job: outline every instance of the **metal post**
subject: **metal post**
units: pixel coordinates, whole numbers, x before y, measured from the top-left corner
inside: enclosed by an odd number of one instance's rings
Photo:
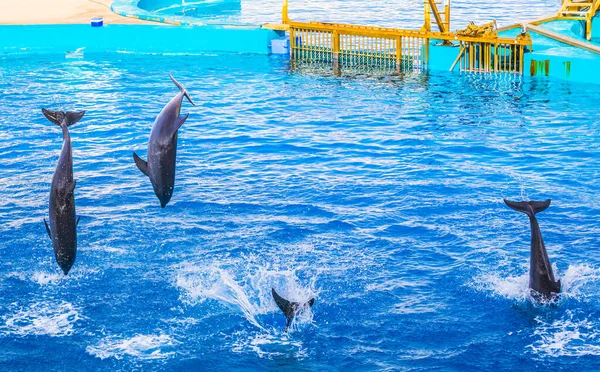
[[[450,14],[451,0],[444,0],[445,16],[445,28],[446,32],[450,32]]]
[[[289,24],[288,7],[288,0],[283,0],[282,13],[282,23],[285,24]]]
[[[430,32],[431,30],[431,7],[428,0],[424,0],[424,24],[422,30]]]
[[[333,30],[332,41],[333,60],[333,64],[334,70],[339,69],[339,62],[340,42],[340,36],[338,32]]]

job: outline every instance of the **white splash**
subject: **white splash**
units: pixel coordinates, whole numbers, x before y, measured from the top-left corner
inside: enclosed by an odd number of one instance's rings
[[[258,322],[257,315],[275,312],[280,312],[271,295],[271,288],[276,288],[279,294],[288,300],[303,303],[314,297],[316,293],[310,287],[314,286],[314,280],[309,287],[301,286],[295,272],[271,270],[263,267],[253,265],[244,270],[223,269],[217,266],[195,266],[187,263],[178,273],[176,286],[184,290],[182,300],[191,304],[201,303],[208,299],[216,300],[242,312],[246,319],[252,324],[264,331],[266,329]],[[307,307],[298,313],[292,325],[293,330],[299,326],[312,323],[312,310]],[[243,274],[236,277],[236,272]]]
[[[82,48],[79,48],[74,51],[67,51],[65,54],[65,58],[70,59],[78,58],[76,59],[84,58],[84,51],[85,47],[80,47]]]
[[[101,359],[114,358],[119,360],[126,356],[131,356],[139,359],[146,360],[160,359],[167,358],[174,355],[174,351],[166,351],[163,349],[173,348],[179,343],[171,337],[167,335],[162,334],[160,335],[139,335],[129,338],[108,337],[102,340],[96,346],[87,346],[86,350],[89,354]]]
[[[587,317],[579,320],[575,318],[573,312],[567,311],[565,317],[551,322],[546,322],[541,316],[535,319],[537,325],[533,335],[539,337],[539,340],[526,347],[534,353],[542,357],[560,357],[564,356],[577,357],[588,355],[600,356],[600,331],[596,319],[591,320]]]
[[[584,265],[578,264],[580,265],[571,265],[564,274],[561,279],[562,289],[563,295],[567,298],[571,298],[586,302],[592,299],[597,300],[598,290],[597,286],[600,282],[600,270],[592,267],[586,264]]]
[[[63,302],[59,304],[55,304],[48,302],[31,304],[28,308],[19,310],[14,313],[3,316],[3,320],[5,324],[1,329],[2,333],[12,334],[21,336],[34,335],[46,335],[54,337],[69,336],[75,332],[74,327],[75,323],[82,318],[77,310],[71,303]]]
[[[176,285],[187,292],[187,296],[191,303],[196,302],[202,302],[207,299],[213,299],[229,305],[242,311],[247,320],[254,325],[262,329],[255,316],[260,313],[260,308],[251,303],[248,296],[242,287],[234,279],[232,274],[226,270],[218,268],[206,271],[200,268],[188,265],[179,273]]]
[[[574,299],[578,301],[587,301],[591,298],[597,297],[597,284],[600,283],[600,269],[596,269],[587,265],[575,264],[577,265],[570,265],[562,276],[554,266],[554,271],[556,279],[561,281],[562,286],[561,291],[560,300],[570,299]],[[494,295],[506,298],[520,301],[524,301],[530,299],[530,292],[528,287],[529,281],[529,276],[528,272],[524,272],[524,274],[519,276],[503,276],[499,273],[485,274],[475,278],[471,286],[478,290],[490,292]]]
[[[496,296],[502,297],[515,300],[524,301],[528,299],[530,294],[530,291],[528,287],[529,277],[527,273],[519,276],[502,277],[499,273],[494,273],[490,274],[485,274],[480,276],[475,279],[471,286],[478,290],[489,292]]]
[[[274,332],[262,332],[256,335],[249,337],[239,337],[237,342],[234,343],[232,351],[236,353],[244,353],[251,352],[255,353],[258,357],[263,359],[288,358],[292,355],[296,359],[302,359],[308,356],[308,352],[303,346],[301,341],[290,338],[287,334],[283,334]]]
[[[31,276],[31,280],[41,285],[53,284],[57,283],[65,277],[62,273],[52,273],[36,271]]]

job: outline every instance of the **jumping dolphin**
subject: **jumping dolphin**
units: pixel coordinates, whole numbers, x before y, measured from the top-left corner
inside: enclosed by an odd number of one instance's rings
[[[286,323],[285,332],[287,332],[290,325],[293,319],[296,315],[300,309],[304,308],[307,304],[311,307],[313,306],[315,299],[313,298],[302,304],[297,302],[291,302],[283,298],[272,288],[272,295],[275,301],[278,306],[282,311],[286,317]]]
[[[544,210],[551,204],[551,199],[545,201],[513,202],[504,199],[505,204],[515,210],[526,214],[529,216],[531,231],[531,246],[530,261],[529,288],[535,291],[532,296],[546,300],[550,299],[552,294],[560,294],[561,284],[560,280],[556,282],[553,272],[543,240],[538,222],[534,215]]]
[[[74,263],[76,256],[77,242],[76,229],[79,219],[76,220],[74,193],[76,183],[73,179],[73,165],[71,139],[68,127],[77,122],[84,116],[85,111],[77,112],[64,112],[42,109],[43,113],[47,119],[61,127],[63,134],[63,145],[52,181],[49,198],[49,213],[50,227],[45,218],[44,221],[47,232],[52,242],[57,263],[66,276]]]
[[[170,74],[170,77],[180,91],[162,110],[156,119],[152,128],[148,144],[148,161],[143,161],[134,151],[133,156],[136,165],[142,173],[149,177],[151,181],[156,195],[160,201],[162,209],[164,208],[170,200],[172,196],[174,187],[177,143],[177,134],[178,130],[188,118],[189,114],[180,117],[180,110],[184,95],[192,105],[195,105],[185,88],[180,84]]]

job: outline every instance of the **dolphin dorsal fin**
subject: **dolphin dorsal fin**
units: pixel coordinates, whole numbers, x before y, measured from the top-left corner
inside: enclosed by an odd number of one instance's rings
[[[188,91],[170,74],[169,76],[174,83],[184,95],[188,100],[191,104],[195,106],[195,104],[189,95]]]
[[[134,152],[133,155],[134,160],[136,165],[141,172],[147,176],[150,177],[149,171],[147,162],[143,160]]]

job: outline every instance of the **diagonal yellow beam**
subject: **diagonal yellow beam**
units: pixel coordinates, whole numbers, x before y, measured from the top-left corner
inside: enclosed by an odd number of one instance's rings
[[[428,0],[428,1],[430,5],[437,23],[439,30],[443,33],[448,32],[446,31],[444,22],[443,22],[436,4],[434,0]]]

